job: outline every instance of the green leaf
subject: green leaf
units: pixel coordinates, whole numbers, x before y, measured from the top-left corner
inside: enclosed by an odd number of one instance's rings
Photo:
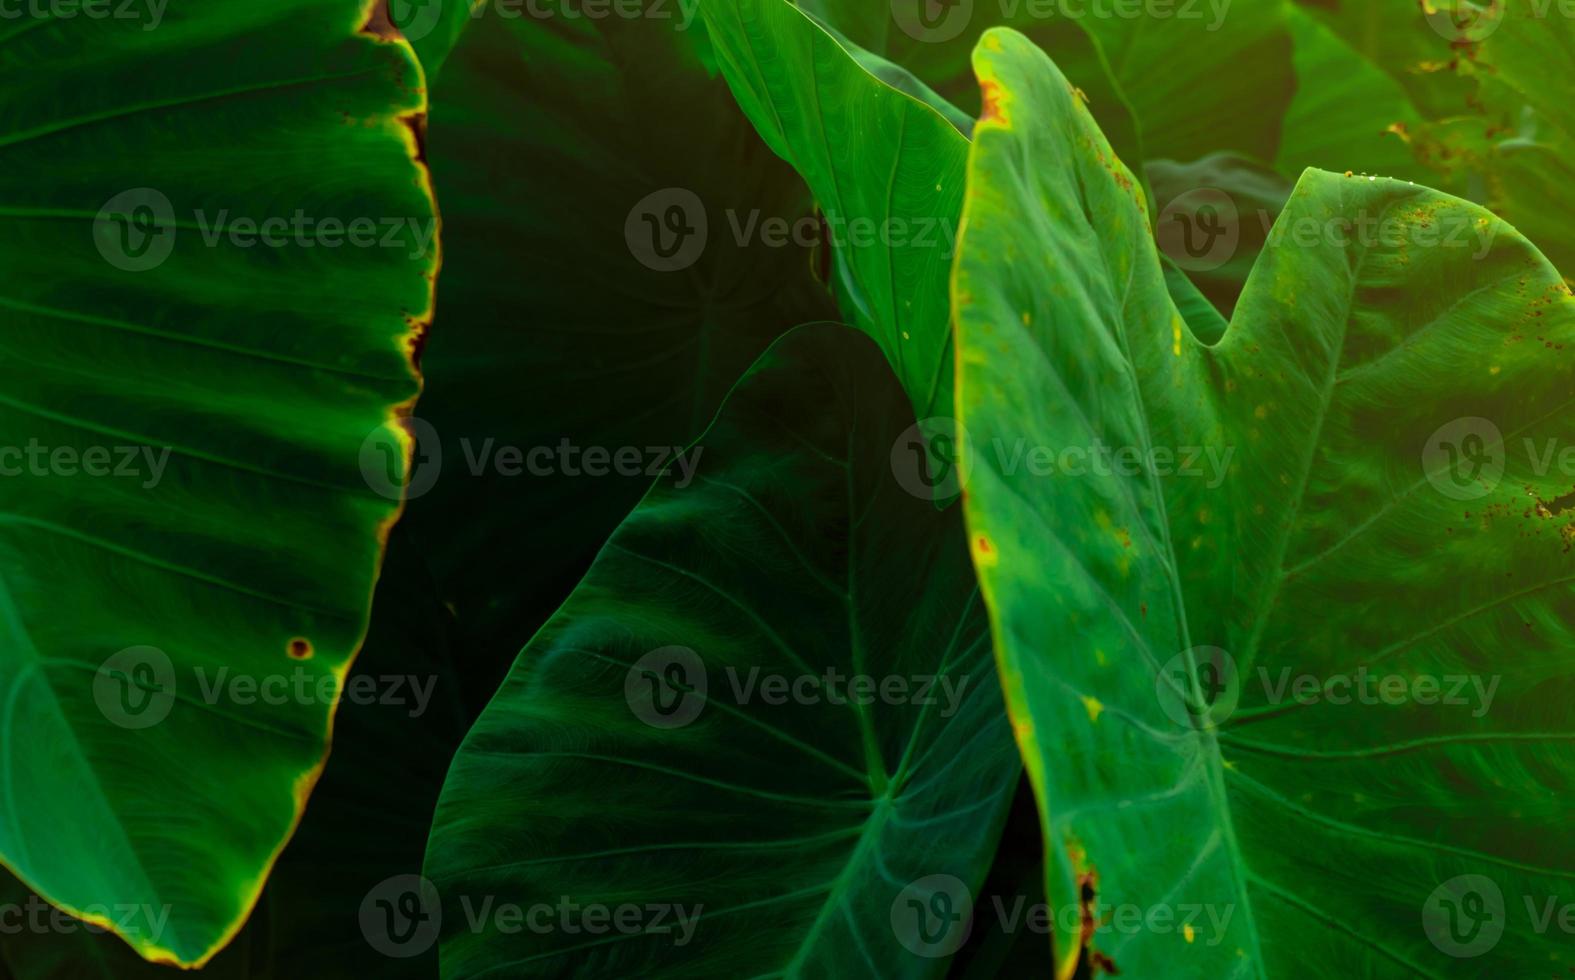
[[[958,108],[906,68],[856,44],[844,34],[831,22],[819,16],[804,6],[799,6],[824,30],[868,73],[887,85],[904,93],[936,110],[966,138],[972,130],[973,116]]]
[[[1567,95],[1575,83],[1575,22],[1562,7],[1525,0],[1505,4],[1500,26],[1481,43],[1481,100],[1492,115],[1479,131],[1490,147],[1478,150],[1471,162],[1487,176],[1486,204],[1533,240],[1560,270],[1575,276],[1575,230],[1565,218],[1575,206],[1575,111]]]
[[[169,908],[163,929],[136,918],[122,934],[147,959],[202,964],[240,928],[324,765],[334,701],[314,696],[272,705],[204,695],[203,678],[295,675],[335,690],[363,639],[384,536],[396,516],[407,448],[392,424],[419,390],[411,358],[436,271],[435,219],[412,128],[425,106],[409,47],[368,35],[362,2],[170,5],[157,25],[130,17],[6,20],[7,85],[0,99],[0,207],[6,275],[0,444],[9,476],[0,483],[0,703],[4,703],[0,856],[31,888],[63,908],[94,917],[120,906]]]
[[[1226,319],[1217,308],[1173,261],[1164,256],[1163,263],[1163,273],[1170,296],[1192,334],[1204,343],[1215,343],[1222,337],[1228,324]]]
[[[366,643],[345,683],[346,696],[336,716],[332,754],[298,830],[281,856],[245,928],[202,969],[201,977],[228,980],[275,978],[430,978],[437,973],[436,932],[417,931],[399,944],[374,903],[399,892],[403,877],[419,873],[433,809],[451,757],[470,720],[461,710],[454,667],[459,658],[452,615],[439,602],[427,571],[400,527],[394,527],[378,586]],[[14,908],[0,934],[0,968],[8,967],[16,980],[170,980],[181,975],[174,968],[147,963],[111,934],[95,934],[84,922],[56,921],[24,885],[7,875],[0,882],[0,902]]]
[[[1188,160],[1223,150],[1262,160],[1274,159],[1280,136],[1279,124],[1296,91],[1286,0],[1208,0],[1195,3],[1112,5],[1117,16],[1085,16],[1081,21],[1100,45],[1116,81],[1126,95],[1141,133],[1143,147],[1149,157]],[[1081,87],[1083,79],[1074,72],[1069,75]]]
[[[1575,436],[1571,399],[1575,304],[1559,276],[1520,234],[1475,206],[1405,182],[1308,171],[1293,193],[1223,339],[1211,347],[1193,339],[1168,295],[1143,208],[1055,67],[1018,34],[992,32],[976,52],[976,69],[997,110],[975,128],[963,238],[956,274],[959,416],[970,541],[990,615],[1010,713],[1044,819],[1050,904],[1170,910],[1169,929],[1094,929],[1055,941],[1059,976],[1107,963],[1132,976],[1508,976],[1563,970],[1567,939],[1535,918],[1568,889],[1575,860],[1564,825],[1575,776],[1568,719],[1575,644],[1573,474],[1541,461]],[[1104,468],[1047,476],[1002,464],[995,440],[1032,447],[1113,447]],[[1298,243],[1297,228],[1326,232],[1367,218],[1390,230]],[[1177,456],[1189,446],[1206,450],[1194,475]],[[1455,228],[1467,231],[1467,247],[1439,244]],[[1176,927],[1187,908],[1201,912],[1191,932]]]
[[[921,418],[948,411],[951,381],[947,282],[961,204],[967,141],[940,111],[877,80],[818,23],[784,0],[703,0],[701,10],[732,93],[771,149],[794,166],[813,193],[829,225],[837,291],[846,318],[877,341],[889,359]]]
[[[703,30],[671,2],[652,0],[645,18],[509,17],[491,9],[468,28],[434,88],[428,150],[444,220],[443,328],[435,331],[422,356],[429,382],[421,404],[426,469],[417,471],[406,521],[465,630],[470,698],[479,712],[523,644],[577,583],[602,543],[666,465],[706,426],[729,387],[771,341],[797,323],[835,315],[834,303],[812,269],[810,242],[819,232],[803,182],[761,143],[720,78],[706,68]]]
[[[1286,161],[1424,179],[1416,167],[1397,159],[1392,123],[1433,184],[1480,202],[1533,240],[1560,269],[1575,268],[1575,234],[1562,216],[1570,210],[1575,146],[1575,115],[1565,94],[1575,80],[1575,21],[1543,0],[1501,0],[1479,4],[1450,0],[1418,9],[1404,4],[1351,5],[1314,11],[1323,27],[1298,25],[1298,70],[1310,73],[1286,124],[1289,142]]]
[[[1051,54],[1084,93],[1090,107],[1124,160],[1142,161],[1141,143],[1126,94],[1116,81],[1099,46],[1080,19],[1035,17],[1026,3],[993,5],[966,3],[940,7],[944,15],[937,21],[918,17],[926,0],[869,3],[859,0],[800,0],[799,6],[847,35],[851,41],[838,37],[856,58],[864,57],[858,45],[896,63],[958,109],[970,120],[963,133],[967,134],[982,105],[971,69],[970,54],[979,36],[991,26],[1014,26]],[[905,88],[880,71],[871,72],[898,88]]]
[[[425,872],[444,898],[442,965],[446,978],[579,971],[660,978],[872,971],[884,976],[935,976],[966,937],[969,896],[985,875],[1020,768],[1007,733],[982,608],[968,562],[959,508],[938,512],[920,482],[912,451],[918,431],[904,394],[872,343],[845,327],[820,325],[798,329],[772,347],[739,384],[697,446],[705,456],[692,481],[673,473],[659,482],[616,532],[579,588],[527,648],[456,756],[437,811]],[[532,909],[543,903],[612,912],[635,905],[637,921],[587,934],[577,914],[535,913],[539,929],[498,930],[487,909]]]
[[[1308,167],[1422,180],[1426,172],[1406,141],[1424,119],[1400,81],[1362,56],[1326,25],[1299,8],[1293,8],[1287,21],[1294,40],[1294,64],[1299,86],[1284,117],[1276,167],[1293,178]],[[1389,5],[1391,11],[1402,5]]]
[[[1455,28],[1454,14],[1466,14],[1472,5],[1469,0],[1452,0],[1424,5],[1401,3],[1330,3],[1325,0],[1297,0],[1295,11],[1322,24],[1368,64],[1391,77],[1425,119],[1441,119],[1466,111],[1474,84],[1462,66],[1472,60],[1477,45],[1466,40],[1480,32]],[[1297,60],[1312,53],[1314,63],[1338,64],[1332,53],[1308,51],[1304,45],[1320,44],[1320,39],[1303,31],[1304,25],[1296,23]],[[1346,84],[1350,79],[1322,77],[1300,79],[1300,87]],[[1493,4],[1502,11],[1503,3]]]

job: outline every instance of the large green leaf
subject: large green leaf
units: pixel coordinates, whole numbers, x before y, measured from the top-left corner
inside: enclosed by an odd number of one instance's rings
[[[1568,937],[1543,917],[1575,878],[1565,802],[1575,786],[1569,715],[1575,647],[1572,475],[1555,456],[1575,435],[1575,303],[1558,275],[1522,236],[1478,207],[1405,182],[1309,171],[1298,184],[1220,342],[1198,343],[1169,299],[1141,201],[1109,166],[1102,138],[1053,65],[1019,35],[998,31],[983,39],[975,66],[995,108],[975,129],[956,294],[959,402],[970,541],[990,614],[1010,712],[1045,823],[1050,904],[1169,910],[1163,928],[1103,928],[1097,911],[1080,937],[1056,938],[1059,975],[1110,963],[1131,976],[1531,976],[1568,969]],[[1105,465],[1053,476],[996,455],[996,440],[1033,447],[1110,447]]]
[[[1099,42],[1116,81],[1126,95],[1138,124],[1144,149],[1151,157],[1187,160],[1224,150],[1264,160],[1274,159],[1280,135],[1279,122],[1291,102],[1295,88],[1291,38],[1286,21],[1288,0],[1200,0],[1196,2],[1160,3],[1067,4],[1071,8],[1091,11],[1081,22]]]
[[[491,9],[469,26],[434,89],[428,152],[444,217],[445,266],[440,301],[444,322],[423,353],[429,385],[421,404],[424,470],[417,470],[407,521],[467,633],[467,680],[478,712],[523,644],[577,583],[596,551],[664,466],[691,467],[675,457],[706,425],[726,390],[772,340],[794,324],[834,315],[834,304],[812,270],[810,241],[819,233],[808,194],[794,173],[762,144],[718,77],[706,67],[702,25],[681,20],[677,4],[650,0],[651,17],[510,17]]]
[[[950,404],[951,377],[947,286],[961,204],[967,141],[938,109],[876,79],[817,22],[784,0],[703,0],[701,9],[717,50],[718,60],[738,102],[772,150],[795,167],[814,194],[829,226],[836,285],[846,318],[878,341],[922,418]]]
[[[978,37],[991,26],[1016,26],[1048,52],[1079,87],[1103,129],[1124,159],[1136,162],[1143,158],[1139,136],[1126,94],[1114,78],[1098,42],[1085,30],[1083,21],[1061,17],[1036,17],[1027,4],[964,4],[942,9],[942,18],[931,26],[917,17],[923,0],[870,3],[859,0],[799,0],[799,6],[844,32],[853,43],[902,66],[968,118],[967,133],[980,109],[980,95],[972,74],[970,56]],[[871,72],[891,82],[881,71]],[[859,47],[850,51],[859,58]]]
[[[296,833],[280,857],[245,928],[200,973],[221,980],[341,980],[369,976],[426,980],[437,973],[436,932],[417,930],[404,937],[400,919],[390,923],[376,903],[397,900],[421,867],[432,811],[451,756],[468,724],[453,671],[455,625],[406,535],[395,526],[377,588],[368,636],[345,683],[346,695],[336,717],[332,754]],[[126,944],[71,920],[56,921],[25,886],[8,877],[0,883],[0,901],[8,911],[0,937],[0,962],[19,980],[169,980],[182,975],[175,968],[142,962]]]
[[[697,446],[706,450],[698,477],[685,487],[675,476],[660,481],[616,532],[579,588],[527,648],[456,756],[438,808],[425,870],[443,899],[442,967],[445,977],[542,975],[686,977],[866,973],[897,977],[934,976],[966,937],[969,894],[983,878],[1020,769],[1009,738],[958,508],[938,512],[924,491],[911,445],[918,430],[906,398],[873,344],[847,327],[820,325],[797,330],[772,347],[739,384]],[[599,928],[582,932],[593,920],[562,908],[602,910]]]
[[[1300,14],[1320,22],[1358,56],[1399,85],[1424,119],[1442,119],[1465,111],[1473,83],[1459,71],[1474,59],[1482,31],[1470,27],[1456,28],[1457,23],[1470,25],[1473,8],[1485,10],[1490,3],[1475,4],[1468,0],[1444,0],[1437,2],[1366,3],[1355,0],[1294,0]],[[1293,23],[1296,34],[1298,69],[1304,67],[1303,56],[1312,53],[1314,64],[1332,56],[1307,51],[1304,46],[1322,43],[1303,32],[1299,17]],[[1307,78],[1299,79],[1299,89],[1325,84],[1343,87],[1352,80],[1344,78]],[[1503,0],[1491,3],[1501,13]],[[1346,111],[1357,111],[1357,107],[1346,107]]]
[[[406,451],[392,421],[419,389],[411,358],[436,270],[435,220],[412,130],[425,105],[409,47],[367,34],[364,3],[292,1],[266,4],[136,5],[147,17],[35,17],[4,21],[6,85],[0,100],[0,220],[4,220],[4,381],[0,401],[0,569],[0,731],[0,856],[30,887],[60,906],[97,919],[122,908],[168,910],[168,916],[126,916],[122,935],[146,958],[201,964],[239,928],[298,819],[327,751],[335,691],[363,637],[384,536],[395,516]],[[255,704],[227,682],[301,677],[313,695]]]
[[[1432,183],[1480,202],[1522,231],[1561,269],[1575,268],[1575,235],[1563,217],[1573,205],[1571,157],[1575,152],[1575,117],[1566,94],[1575,80],[1575,23],[1559,5],[1542,0],[1444,1],[1426,4],[1307,4],[1312,13],[1297,20],[1297,71],[1308,73],[1287,123],[1286,163],[1310,164],[1424,179],[1416,167],[1396,160],[1397,133]]]
[[[1425,171],[1406,141],[1424,119],[1401,82],[1361,55],[1327,25],[1299,8],[1292,8],[1287,19],[1294,41],[1294,62],[1298,83],[1295,95],[1284,116],[1276,166],[1293,178],[1309,167],[1420,180]],[[1373,5],[1395,10],[1402,5]]]
[[[1564,7],[1535,0],[1515,0],[1505,5],[1501,25],[1481,44],[1480,100],[1490,114],[1488,121],[1467,135],[1478,136],[1489,145],[1471,163],[1484,174],[1487,187],[1483,202],[1533,240],[1567,276],[1575,275],[1575,232],[1567,217],[1575,205],[1575,112],[1568,94],[1575,85],[1575,21]]]

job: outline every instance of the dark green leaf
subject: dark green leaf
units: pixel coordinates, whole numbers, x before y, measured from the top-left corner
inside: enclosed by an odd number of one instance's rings
[[[664,977],[861,973],[898,977],[935,976],[966,937],[970,896],[984,876],[1018,774],[957,509],[938,512],[918,482],[913,411],[873,344],[847,327],[802,327],[773,346],[738,385],[695,449],[704,455],[696,477],[665,477],[618,529],[579,588],[527,648],[456,756],[438,810],[425,871],[444,900],[442,965],[445,977],[583,974]],[[586,932],[588,909],[625,918]],[[510,931],[496,915],[523,915],[534,926]]]
[[[409,47],[366,34],[363,2],[287,0],[279,3],[135,5],[150,18],[39,16],[3,21],[6,81],[0,100],[0,220],[5,221],[4,380],[0,404],[0,569],[0,703],[4,703],[0,857],[50,902],[89,915],[117,907],[169,908],[163,928],[133,917],[121,932],[145,958],[190,964],[205,962],[241,926],[323,766],[334,707],[330,696],[257,704],[205,693],[204,680],[302,675],[332,692],[346,674],[364,633],[384,537],[396,516],[407,450],[392,422],[419,390],[411,358],[436,271],[435,221],[413,129],[425,103]]]

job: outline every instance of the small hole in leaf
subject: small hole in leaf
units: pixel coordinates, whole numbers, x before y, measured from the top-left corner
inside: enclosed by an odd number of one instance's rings
[[[313,654],[313,648],[311,642],[305,639],[297,637],[291,640],[288,646],[288,653],[291,658],[303,660],[310,658]]]

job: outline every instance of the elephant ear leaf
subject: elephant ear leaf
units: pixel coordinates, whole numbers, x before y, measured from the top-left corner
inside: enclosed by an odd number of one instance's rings
[[[661,479],[610,540],[580,586],[528,646],[460,749],[440,798],[425,869],[444,904],[441,964],[446,978],[587,970],[610,975],[701,977],[769,973],[823,977],[865,961],[890,976],[935,976],[967,937],[971,894],[984,878],[1021,768],[1007,729],[958,507],[938,512],[920,483],[913,412],[876,347],[853,329],[820,324],[797,329],[771,347],[741,381],[685,462]],[[568,928],[509,930],[472,926],[477,908],[533,907],[548,895],[614,916],[619,924],[594,937]]]
[[[435,267],[434,216],[413,132],[425,104],[408,46],[372,34],[363,2],[160,5],[162,23],[90,17],[8,22],[0,170],[6,278],[0,404],[0,650],[0,859],[44,898],[116,931],[147,959],[190,966],[205,963],[240,927],[298,820],[325,758],[338,688],[363,637],[384,539],[397,514],[409,447],[395,421],[420,388],[411,357],[429,308]]]
[[[1575,774],[1568,717],[1575,657],[1575,476],[1556,465],[1574,432],[1575,302],[1556,272],[1519,233],[1476,206],[1405,182],[1308,171],[1293,192],[1220,340],[1198,342],[1168,296],[1141,199],[1056,68],[1018,34],[991,32],[974,54],[989,110],[975,129],[955,290],[966,518],[1012,719],[1045,825],[1049,905],[1162,909],[1169,928],[1101,929],[1055,938],[1059,976],[1102,965],[1132,976],[1247,976],[1540,975],[1569,951],[1539,916],[1569,888],[1575,853],[1565,826]],[[1037,447],[1083,447],[1102,462],[1055,480],[1020,464]],[[996,444],[1028,446],[1023,456],[1000,456]]]
[[[793,165],[815,196],[827,224],[835,286],[846,319],[873,337],[888,357],[921,418],[950,413],[951,376],[947,284],[961,202],[967,140],[937,106],[894,88],[870,74],[871,58],[856,59],[821,24],[785,0],[704,0],[701,10],[732,93],[771,149]]]

